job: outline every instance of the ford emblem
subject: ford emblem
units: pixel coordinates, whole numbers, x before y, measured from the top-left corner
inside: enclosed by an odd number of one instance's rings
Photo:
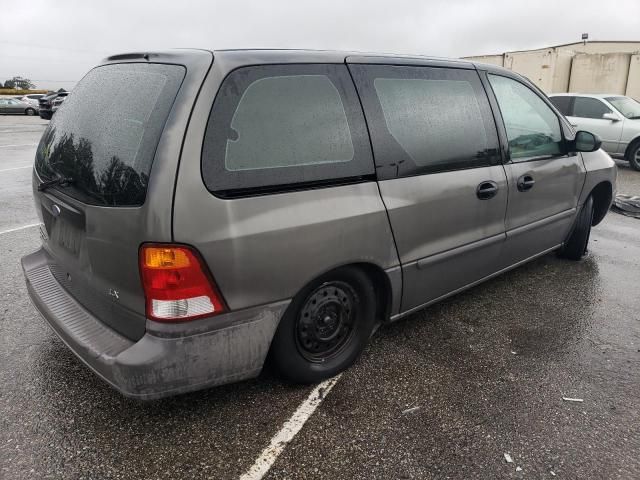
[[[59,206],[55,204],[53,204],[51,210],[52,210],[52,214],[54,217],[58,217],[61,213],[61,210]]]

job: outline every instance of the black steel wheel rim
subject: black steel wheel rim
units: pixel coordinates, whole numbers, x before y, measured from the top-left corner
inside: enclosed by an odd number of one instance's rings
[[[351,286],[343,282],[329,282],[320,286],[308,296],[298,314],[295,336],[298,349],[302,356],[311,362],[321,363],[339,354],[348,342],[353,334],[357,312],[357,295]]]

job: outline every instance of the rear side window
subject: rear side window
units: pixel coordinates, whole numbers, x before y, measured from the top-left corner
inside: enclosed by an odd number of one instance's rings
[[[355,80],[362,97],[366,115],[370,126],[379,178],[383,179],[491,165],[499,163],[497,134],[488,101],[476,71],[440,68],[375,65],[351,65]]]
[[[612,113],[612,111],[601,101],[597,99],[588,97],[575,97],[573,112],[573,116],[576,117],[596,119],[602,119],[605,113]]]
[[[489,79],[499,105],[507,133],[510,157],[512,160],[551,156],[562,154],[564,149],[559,117],[532,89],[517,81],[506,77],[490,74]]]
[[[373,166],[364,123],[355,91],[344,65],[268,65],[242,68],[234,71],[224,80],[216,97],[209,119],[203,148],[202,163],[203,178],[208,189],[222,195],[244,194],[266,190],[276,190],[300,187],[306,184],[334,182],[338,180],[357,179],[373,174]]]
[[[549,99],[554,106],[565,116],[571,116],[570,108],[572,97],[568,96],[556,96],[554,97],[550,97]]]
[[[46,181],[61,176],[71,178],[71,183],[61,189],[67,194],[87,204],[115,206],[136,206],[144,203],[151,167],[162,131],[185,73],[184,67],[176,65],[130,63],[106,65],[91,70],[65,99],[44,133],[37,151],[35,166],[38,173]]]

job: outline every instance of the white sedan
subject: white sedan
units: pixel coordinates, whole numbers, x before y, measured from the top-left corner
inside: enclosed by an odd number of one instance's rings
[[[620,95],[567,93],[550,95],[551,102],[557,107],[578,130],[585,130],[597,134],[602,141],[602,148],[614,157],[622,158],[628,161],[634,170],[640,171],[640,103],[632,98]]]

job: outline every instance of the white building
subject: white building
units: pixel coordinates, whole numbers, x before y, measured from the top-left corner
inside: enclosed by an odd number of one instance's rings
[[[517,72],[527,77],[547,93],[570,92],[593,93],[610,93],[627,95],[640,100],[640,41],[592,41],[585,44],[581,42],[555,46],[534,50],[507,52],[501,54],[463,57],[470,60],[502,66]]]

